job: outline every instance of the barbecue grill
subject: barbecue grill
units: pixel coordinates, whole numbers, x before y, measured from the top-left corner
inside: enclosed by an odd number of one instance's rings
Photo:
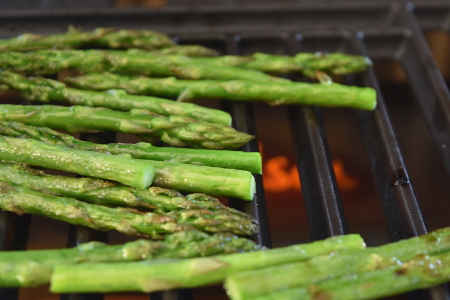
[[[259,233],[253,238],[260,244],[269,247],[311,241],[348,233],[360,233],[370,246],[420,235],[430,230],[450,226],[447,209],[450,189],[450,95],[442,73],[435,61],[423,33],[443,31],[447,39],[450,28],[450,3],[446,1],[423,1],[409,2],[310,3],[274,5],[200,6],[188,7],[177,6],[154,9],[115,9],[0,12],[0,38],[7,38],[26,32],[45,34],[65,32],[69,25],[80,26],[87,31],[99,27],[140,28],[169,33],[178,44],[200,44],[216,49],[222,54],[246,55],[255,52],[292,55],[298,52],[344,52],[369,56],[374,61],[374,68],[362,74],[347,76],[342,79],[345,84],[374,87],[378,93],[378,108],[373,112],[348,109],[336,109],[300,106],[271,107],[258,103],[237,103],[214,101],[201,101],[203,105],[223,108],[233,115],[235,129],[256,135],[257,139],[244,147],[244,151],[258,151],[262,146],[264,163],[274,156],[284,156],[297,167],[301,182],[301,191],[292,189],[278,193],[264,189],[262,176],[256,175],[257,193],[252,203],[228,198],[228,204],[253,215],[258,219]],[[52,221],[0,212],[0,249],[5,250],[27,249],[48,240],[51,246],[71,246],[91,240],[114,241],[123,237],[78,227],[69,227]],[[226,299],[219,287],[151,294],[151,299]],[[348,173],[359,180],[359,187],[349,192],[341,189],[333,167],[334,158],[341,158]],[[445,285],[425,291],[414,292],[408,295],[420,299],[449,299]],[[98,135],[85,135],[81,138],[104,142],[125,141],[126,136],[105,133]],[[104,294],[62,295],[61,299],[104,299]],[[1,289],[0,299],[18,299],[18,289]],[[21,101],[3,96],[2,102]],[[397,71],[400,79],[390,76]],[[24,291],[21,298],[33,292]]]

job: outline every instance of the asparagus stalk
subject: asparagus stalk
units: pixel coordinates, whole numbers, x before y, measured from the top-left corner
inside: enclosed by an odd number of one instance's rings
[[[372,62],[368,57],[341,53],[334,53],[328,54],[320,52],[316,53],[299,53],[294,56],[275,55],[263,53],[255,53],[250,56],[238,56],[228,55],[217,57],[208,52],[203,48],[198,48],[194,45],[192,46],[176,46],[153,51],[147,51],[139,49],[130,49],[125,53],[148,55],[166,55],[177,54],[195,58],[195,62],[202,62],[208,64],[215,64],[219,66],[236,66],[241,68],[255,70],[270,73],[296,73],[300,72],[304,75],[315,79],[317,70],[330,75],[345,75],[364,71],[372,66]],[[119,54],[124,52],[114,52]]]
[[[226,81],[206,80],[193,81],[177,79],[172,77],[160,79],[154,78],[119,76],[115,74],[102,73],[104,74],[90,74],[74,77],[68,77],[63,79],[69,84],[79,88],[97,90],[103,90],[116,88],[123,89],[132,94],[143,94],[171,98],[180,101],[191,101],[198,98],[215,98],[239,101],[249,101],[256,100],[265,102],[271,105],[292,104],[298,104],[317,105],[329,107],[350,107],[368,110],[373,110],[376,106],[376,93],[374,89],[365,87],[346,86],[335,83],[320,83],[316,84],[296,82],[269,85],[247,81],[237,80]]]
[[[261,268],[284,263],[306,260],[316,255],[327,253],[341,249],[364,248],[364,243],[359,235],[346,235],[302,245],[296,245],[288,247],[247,253],[224,255],[207,258],[192,259],[173,262],[153,264],[148,262],[137,263],[107,264],[92,264],[88,266],[57,266],[51,280],[51,291],[56,293],[77,292],[92,292],[139,291],[147,292],[185,287],[192,287],[221,282],[226,277],[245,270]],[[98,274],[103,274],[100,279]]]
[[[123,184],[139,188],[148,188],[152,182],[155,175],[155,171],[153,165],[147,161],[137,160],[94,152],[90,152],[58,146],[32,140],[11,138],[2,136],[0,139],[0,160],[19,162],[41,167],[65,171],[87,176],[113,180]]]
[[[171,47],[175,45],[173,41],[167,35],[157,32],[149,30],[128,30],[124,29],[120,30],[112,31],[88,42],[86,46],[104,47],[115,48],[132,48],[153,49],[157,49],[167,47]]]
[[[316,79],[316,72],[319,71],[332,75],[343,75],[361,72],[372,66],[372,62],[368,57],[356,55],[351,55],[343,53],[334,53],[328,54],[317,52],[319,53],[298,53],[293,57],[267,54],[263,53],[254,53],[252,56],[253,60],[237,65],[239,67],[265,72],[278,73],[300,72],[304,75]]]
[[[75,199],[40,193],[29,189],[0,182],[0,208],[19,214],[29,213],[39,215],[77,225],[81,225],[91,228],[104,231],[115,230],[128,235],[143,236],[155,239],[160,239],[165,235],[176,232],[196,229],[210,233],[231,233],[239,235],[251,235],[256,233],[256,227],[252,219],[224,211],[195,210],[175,211],[162,214],[148,212],[142,213],[132,209],[122,208],[112,208],[83,202]]]
[[[213,255],[252,251],[262,249],[250,240],[229,234],[214,234],[210,235],[199,231],[189,231],[185,232],[179,232],[166,236],[163,241],[138,240],[119,245],[108,245],[98,242],[85,243],[73,248],[64,249],[14,251],[0,252],[0,287],[33,287],[50,282],[51,274],[54,266],[62,264],[71,264],[101,262],[118,262],[156,259],[165,258],[185,258],[209,256]]]
[[[217,51],[200,45],[175,45],[173,46],[151,50],[147,50],[136,48],[131,48],[126,50],[126,53],[133,54],[139,54],[162,55],[181,55],[189,57],[203,57],[218,56]],[[113,54],[116,51],[121,51],[119,50],[104,50]]]
[[[43,127],[28,126],[19,122],[10,122],[0,120],[0,135],[9,136],[19,138],[31,139],[56,145],[64,146],[81,150],[113,154],[117,155],[122,154],[127,154],[134,158],[172,162],[186,164],[202,165],[214,167],[244,170],[258,174],[262,174],[262,164],[260,152],[252,152],[221,150],[199,149],[164,147],[157,147],[148,143],[124,144],[123,143],[99,144],[79,140],[70,135],[68,135]]]
[[[377,247],[368,248],[364,250],[348,251],[330,255],[314,257],[306,262],[293,263],[240,273],[229,277],[225,282],[225,287],[230,298],[234,300],[251,299],[298,287],[311,285],[324,280],[348,274],[371,271],[392,265],[397,265],[399,261],[407,261],[418,255],[434,255],[450,251],[450,228],[445,228],[424,235]]]
[[[174,46],[174,44],[168,36],[161,33],[148,30],[115,30],[111,28],[98,28],[89,32],[83,32],[70,26],[68,32],[60,34],[54,34],[45,36],[27,33],[13,38],[0,40],[0,52],[15,51],[21,52],[44,49],[71,49],[91,46],[98,47],[121,48],[138,48],[151,49]]]
[[[18,36],[13,38],[5,39],[0,40],[0,52],[17,51],[21,52],[52,48],[57,49],[62,49],[79,48],[84,44],[100,37],[112,31],[112,29],[104,28],[98,28],[90,32],[82,32],[71,27],[70,27],[67,33],[49,35],[45,36],[27,33]]]
[[[189,103],[182,103],[160,98],[144,96],[129,95],[124,90],[111,90],[106,93],[68,88],[63,84],[54,80],[42,78],[27,78],[11,72],[5,71],[0,72],[0,83],[6,84],[10,89],[19,91],[22,97],[29,100],[47,103],[51,101],[60,101],[65,102],[71,105],[77,105],[97,107],[105,107],[116,110],[124,111],[128,111],[132,109],[144,109],[164,116],[177,115],[190,117],[199,121],[221,124],[227,126],[231,126],[231,116],[227,113],[221,110],[205,108],[195,104]]]
[[[29,125],[48,127],[55,129],[61,129],[71,133],[82,132],[93,132],[103,130],[108,130],[125,133],[146,134],[159,139],[172,146],[214,149],[237,149],[254,137],[237,131],[231,127],[209,123],[200,123],[189,117],[177,116],[166,117],[152,114],[147,111],[134,109],[128,112],[117,111],[104,108],[95,108],[83,106],[77,106],[67,107],[51,105],[43,105],[37,106],[29,105],[25,106],[4,104],[0,106],[0,120],[17,121]]]
[[[426,255],[420,255],[404,263],[395,264],[388,267],[369,272],[363,272],[355,274],[350,274],[316,283],[305,287],[296,288],[251,299],[260,300],[278,300],[317,299],[326,295],[329,299],[344,300],[349,300],[376,299],[390,296],[418,289],[428,288],[450,281],[450,253],[447,252],[442,254],[430,256]]]
[[[227,80],[240,79],[255,82],[263,82],[267,83],[280,82],[291,82],[288,80],[271,76],[262,72],[224,65],[220,66],[216,64],[206,63],[203,60],[198,62],[193,58],[177,55],[164,56],[158,55],[151,55],[131,54],[124,52],[110,52],[95,50],[41,50],[33,52],[25,53],[14,52],[0,53],[0,68],[16,72],[23,72],[27,74],[43,75],[56,73],[62,70],[72,68],[84,72],[103,72],[107,71],[116,73],[136,75],[159,76],[173,76],[185,79],[210,79]]]

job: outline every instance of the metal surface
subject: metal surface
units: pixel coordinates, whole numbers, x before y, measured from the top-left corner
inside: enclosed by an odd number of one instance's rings
[[[338,120],[359,128],[343,152],[355,153],[359,162],[353,164],[367,166],[367,173],[371,174],[373,188],[377,194],[366,198],[375,198],[382,211],[382,222],[387,229],[386,237],[382,228],[377,228],[376,237],[382,236],[382,241],[393,241],[426,233],[429,228],[449,226],[446,200],[435,192],[446,191],[445,183],[450,177],[450,97],[446,83],[433,58],[422,31],[450,30],[450,3],[446,1],[414,1],[414,3],[382,1],[377,2],[326,3],[306,3],[291,5],[266,5],[171,7],[157,9],[91,10],[40,12],[36,11],[0,13],[0,39],[26,32],[46,34],[65,31],[68,25],[81,26],[87,30],[97,27],[146,28],[169,33],[179,44],[201,44],[216,49],[222,54],[237,54],[246,55],[257,51],[290,55],[297,52],[336,51],[368,55],[374,62],[375,68],[360,75],[349,76],[344,79],[347,84],[374,87],[378,93],[378,106],[375,111],[337,110],[312,107],[290,106],[283,110],[273,109],[273,114],[280,113],[279,121],[288,123],[284,131],[275,133],[294,142],[290,146],[301,178],[302,196],[296,195],[295,202],[304,206],[309,236],[301,240],[318,240],[333,235],[364,231],[351,219],[355,214],[350,207],[358,205],[364,210],[372,210],[369,199],[361,199],[362,205],[346,199],[338,184],[332,162],[338,150],[335,126],[330,124],[330,116],[350,115],[352,120]],[[390,83],[382,82],[376,67],[386,61],[395,62],[402,69],[406,82],[403,87],[407,92],[399,102],[418,109],[419,120],[414,119],[404,127],[424,123],[424,133],[420,135],[399,130],[410,109],[395,114],[398,104],[393,101],[387,89]],[[275,232],[261,176],[256,176],[257,192],[253,202],[244,202],[229,198],[229,205],[249,213],[257,218],[260,231],[253,239],[269,248],[277,237],[270,232]],[[273,125],[257,114],[262,108],[254,104],[222,102],[222,107],[234,116],[233,126],[262,140]],[[0,213],[0,240],[3,250],[25,249],[30,218]],[[94,239],[108,240],[106,236],[94,237],[95,232],[78,229],[70,230],[68,245]],[[448,299],[446,288],[442,286],[425,292],[410,294],[414,299]],[[152,294],[152,299],[196,299],[196,293],[190,290],[177,292]],[[431,149],[432,157],[418,161],[414,155],[419,150],[408,146],[405,141]],[[421,181],[416,172],[418,163],[434,165]],[[244,147],[244,151],[259,151],[259,145],[255,140]],[[17,290],[2,290],[9,300],[17,296]],[[91,299],[92,295],[74,295],[64,299]],[[422,187],[434,176],[435,185]],[[355,152],[357,142],[364,146],[363,150]],[[280,211],[291,211],[292,207],[281,207]],[[428,207],[439,207],[440,212],[433,211]],[[360,211],[366,217],[373,211]],[[277,145],[272,145],[275,150],[284,153]],[[107,141],[116,139],[110,136]]]

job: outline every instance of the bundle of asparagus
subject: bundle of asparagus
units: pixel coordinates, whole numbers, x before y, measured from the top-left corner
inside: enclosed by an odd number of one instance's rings
[[[0,160],[29,164],[35,166],[71,172],[82,175],[113,180],[131,186],[139,188],[146,188],[151,184],[162,187],[175,189],[186,192],[196,192],[205,193],[220,197],[231,197],[251,201],[255,192],[255,180],[250,172],[241,170],[228,169],[160,161],[140,160],[127,157],[74,149],[63,146],[55,145],[28,139],[22,139],[0,136]]]
[[[102,231],[115,230],[130,235],[148,237],[152,239],[160,239],[165,235],[176,232],[196,229],[211,233],[219,232],[226,233],[233,233],[239,235],[251,235],[256,233],[256,227],[253,220],[249,217],[224,210],[213,211],[209,210],[188,210],[159,213],[148,212],[144,213],[128,208],[112,208],[100,205],[87,203],[71,198],[56,196],[35,191],[16,185],[0,182],[0,208],[9,211],[19,214],[30,213],[64,221],[70,224],[81,225]]]
[[[133,263],[122,263],[118,265],[113,263],[81,265],[72,267],[59,265],[55,267],[51,280],[51,292],[62,293],[75,291],[86,292],[94,291],[100,292],[135,291],[149,292],[187,287],[193,287],[222,282],[227,276],[247,270],[257,269],[280,264],[298,261],[305,261],[317,255],[325,254],[346,249],[361,249],[366,246],[359,235],[354,234],[329,238],[324,240],[306,244],[300,244],[281,248],[237,254],[233,254],[163,263],[152,263],[148,261]],[[96,274],[103,274],[102,278],[93,280]]]
[[[289,80],[268,75],[259,71],[241,68],[225,65],[219,65],[202,61],[197,62],[195,58],[191,58],[179,55],[171,55],[155,56],[125,53],[109,52],[97,50],[40,50],[26,53],[14,52],[10,52],[0,53],[0,69],[36,75],[43,75],[54,74],[67,69],[74,69],[84,72],[103,72],[107,71],[122,74],[141,75],[162,77],[173,76],[180,78],[196,80],[201,79],[233,80],[238,79],[256,82],[264,82],[268,83],[279,82],[290,82]]]
[[[147,30],[115,30],[111,28],[98,28],[90,32],[82,32],[70,26],[67,33],[42,36],[31,34],[26,34],[13,38],[0,40],[0,52],[15,51],[21,52],[45,49],[74,49],[82,47],[100,47],[121,48],[128,49],[125,54],[140,55],[171,55],[175,54],[193,57],[205,57],[218,55],[215,51],[198,45],[175,45],[167,35]],[[300,53],[293,57],[267,54],[263,53],[255,53],[250,56],[224,56],[216,58],[202,58],[196,61],[211,64],[237,66],[241,68],[277,73],[300,72],[307,76],[316,78],[316,71],[321,71],[331,75],[343,75],[363,71],[372,65],[371,61],[366,57],[341,53],[326,54],[322,53]],[[122,54],[115,50],[109,53]]]
[[[231,299],[316,299],[325,297],[335,299],[374,299],[420,288],[430,287],[449,280],[450,248],[450,227],[424,235],[374,248],[365,248],[360,237],[353,235],[342,236],[308,244],[242,254],[221,255],[210,258],[198,258],[167,263],[131,262],[118,265],[114,263],[97,263],[90,265],[59,265],[55,267],[51,280],[51,292],[70,292],[153,291],[196,286],[224,282]],[[328,243],[340,241],[330,248]],[[97,279],[98,273],[105,274],[101,279]]]
[[[121,90],[114,90],[104,93],[67,88],[64,84],[57,81],[43,78],[27,78],[17,74],[5,71],[0,71],[0,84],[5,84],[11,89],[17,90],[24,99],[46,103],[53,101],[61,101],[73,105],[77,105],[97,107],[104,107],[121,111],[129,111],[132,109],[144,109],[163,116],[167,116],[176,115],[189,117],[199,121],[219,124],[227,126],[231,126],[231,116],[227,113],[220,110],[207,108],[190,103],[179,103],[169,100],[160,98],[139,96],[130,95]]]
[[[31,139],[55,145],[63,146],[80,150],[100,152],[109,154],[122,155],[127,154],[134,158],[160,161],[164,161],[182,164],[189,164],[232,169],[245,170],[257,174],[262,174],[262,162],[260,152],[253,152],[201,149],[178,148],[168,147],[157,147],[147,143],[126,144],[122,143],[98,144],[76,139],[72,136],[55,131],[45,127],[41,127],[29,126],[19,122],[4,121],[0,120],[0,135],[8,136],[18,138]]]
[[[146,110],[134,109],[127,112],[123,112],[100,107],[74,106],[70,107],[51,105],[16,105],[0,104],[0,120],[17,121],[29,125],[39,126],[65,130],[70,133],[85,132],[95,132],[106,130],[124,133],[132,133],[148,138],[155,139],[176,147],[185,147],[215,149],[237,149],[255,137],[238,131],[231,127],[218,124],[200,122],[188,117],[173,115],[166,117],[154,114]]]
[[[119,262],[168,258],[183,258],[198,257],[258,250],[261,248],[248,239],[241,238],[228,234],[214,234],[210,235],[197,231],[183,231],[166,236],[163,241],[153,241],[141,239],[120,245],[108,245],[98,242],[90,242],[66,249],[0,252],[0,287],[34,287],[42,284],[49,283],[54,266],[61,264],[72,264],[102,262]]]
[[[205,194],[196,193],[184,196],[177,191],[153,186],[147,189],[141,189],[125,186],[109,181],[87,177],[76,178],[59,175],[51,175],[46,173],[42,170],[35,169],[28,166],[12,163],[0,162],[0,181],[14,185],[23,187],[44,193],[77,199],[83,201],[106,206],[133,207],[143,210],[165,213],[164,212],[187,210],[199,210],[222,211],[233,214],[239,215],[251,220],[251,217],[237,210],[228,207],[222,204],[218,199]]]

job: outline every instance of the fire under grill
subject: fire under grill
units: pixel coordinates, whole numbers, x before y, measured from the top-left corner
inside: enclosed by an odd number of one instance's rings
[[[256,52],[292,55],[298,52],[342,52],[366,55],[374,61],[374,68],[364,73],[343,78],[344,84],[375,87],[379,95],[377,109],[373,112],[348,109],[335,109],[300,106],[270,107],[262,103],[200,102],[204,105],[223,108],[233,115],[235,129],[256,135],[257,139],[244,146],[245,151],[262,151],[265,168],[264,178],[256,174],[257,192],[253,202],[228,199],[229,205],[251,214],[258,219],[259,234],[253,238],[262,245],[270,247],[310,241],[347,233],[360,233],[370,246],[423,234],[430,230],[450,226],[448,197],[450,190],[450,97],[442,71],[448,66],[437,65],[423,32],[441,32],[438,48],[449,47],[450,5],[447,1],[427,1],[411,3],[378,2],[288,5],[168,7],[155,10],[137,9],[78,10],[70,11],[0,13],[0,38],[11,37],[26,32],[45,34],[64,32],[70,24],[89,30],[97,27],[142,28],[168,33],[180,44],[200,44],[217,50],[222,54],[246,55]],[[68,226],[28,215],[20,216],[5,212],[0,212],[0,249],[13,250],[44,247],[42,242],[54,247],[73,246],[90,240],[115,241],[121,238],[112,233],[98,232],[81,227]],[[151,299],[227,299],[219,287],[151,294]],[[0,289],[0,299],[39,299],[40,290],[25,291],[14,289]],[[420,299],[447,299],[446,286],[441,286],[430,290],[411,293],[400,297],[410,296]],[[358,182],[352,190],[341,185],[335,162],[342,161],[346,174]],[[105,133],[98,135],[85,135],[81,138],[105,142],[125,142],[126,136]],[[276,175],[296,177],[297,170],[302,185],[288,185],[282,190],[268,190],[269,186],[285,185]],[[101,294],[63,295],[60,299],[117,299]],[[275,157],[285,157],[282,164],[274,167],[278,172],[273,173],[268,167]],[[143,295],[127,295],[124,299],[138,298]],[[12,103],[10,98],[2,97],[2,103]],[[42,299],[51,297],[43,292]]]

